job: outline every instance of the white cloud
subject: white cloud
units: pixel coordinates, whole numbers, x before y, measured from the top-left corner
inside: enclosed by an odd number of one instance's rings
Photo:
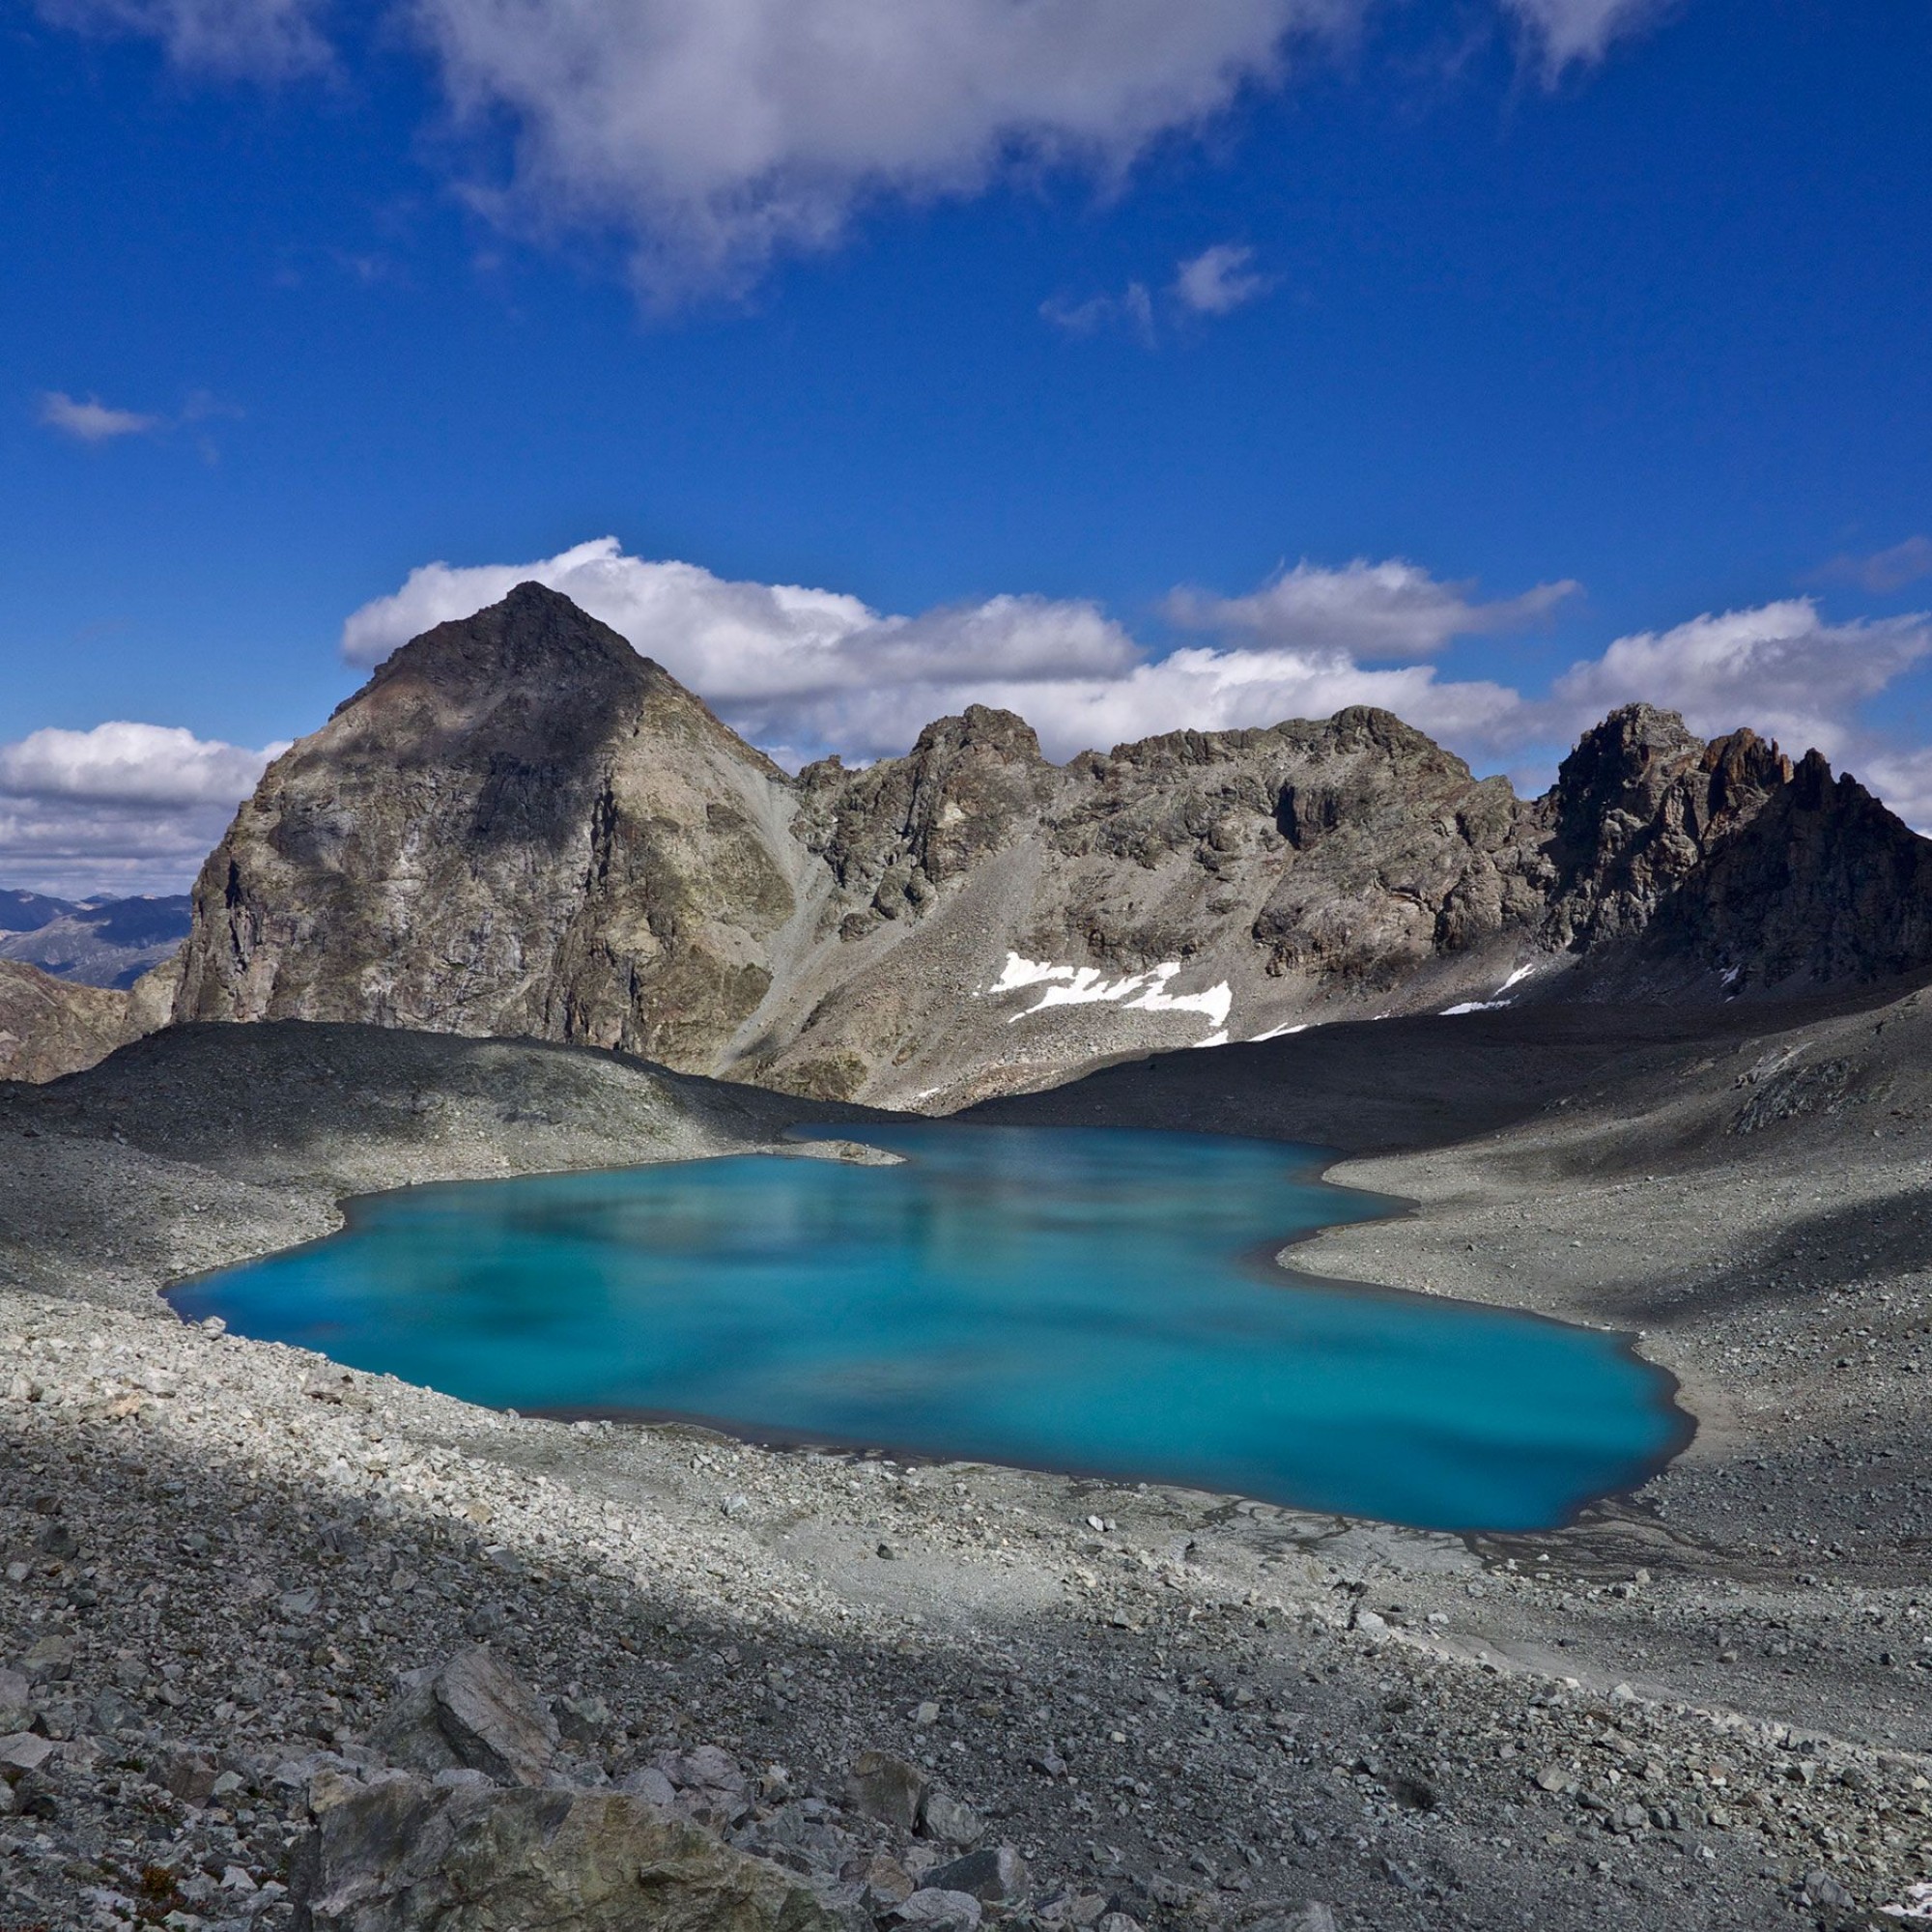
[[[1230,599],[1185,587],[1168,599],[1167,614],[1185,628],[1247,635],[1276,646],[1345,651],[1358,657],[1383,658],[1432,654],[1459,636],[1494,635],[1538,622],[1580,587],[1572,579],[1542,584],[1516,598],[1489,603],[1473,602],[1471,584],[1441,582],[1408,561],[1356,559],[1336,570],[1303,561],[1280,572],[1251,595]]]
[[[1255,250],[1249,246],[1220,242],[1179,264],[1175,286],[1176,295],[1184,307],[1196,313],[1217,317],[1226,315],[1265,294],[1274,284],[1275,278],[1253,270]]]
[[[661,297],[699,284],[746,281],[778,250],[825,245],[838,238],[855,210],[877,198],[971,194],[1013,172],[1071,164],[1115,182],[1158,140],[1204,128],[1251,88],[1278,86],[1300,46],[1348,35],[1375,12],[1377,0],[384,0],[384,11],[429,53],[458,124],[505,142],[509,160],[500,185],[471,191],[475,204],[510,226],[541,230],[571,222],[611,228],[633,239],[639,279]],[[328,65],[324,0],[36,0],[43,16],[62,24],[153,36],[185,67],[279,75]],[[1599,54],[1607,41],[1649,12],[1649,0],[1503,0],[1551,73]],[[1215,283],[1211,263],[1197,275],[1199,292],[1231,299],[1236,282]]]
[[[472,121],[506,116],[514,131],[514,173],[496,210],[508,217],[571,218],[614,225],[640,238],[639,270],[652,284],[753,272],[777,248],[822,245],[838,238],[854,207],[884,192],[917,198],[976,192],[1011,168],[1072,164],[1116,179],[1157,138],[1206,123],[1248,85],[1278,80],[1290,42],[1351,18],[1361,0],[928,0],[915,8],[879,0],[418,0],[413,12],[459,114]]]
[[[1666,630],[1619,638],[1597,659],[1573,666],[1553,686],[1547,713],[1574,732],[1622,703],[1640,700],[1680,711],[1692,728],[1708,738],[1747,724],[1796,755],[1815,747],[1839,765],[1871,751],[1882,741],[1860,720],[1860,709],[1932,652],[1932,616],[1923,613],[1885,620],[1830,624],[1809,597],[1699,617]]]
[[[343,646],[353,662],[370,665],[434,623],[468,615],[530,578],[565,592],[707,699],[735,728],[792,765],[829,750],[862,759],[902,753],[925,724],[976,701],[1020,712],[1055,759],[1170,730],[1256,727],[1360,704],[1383,706],[1487,770],[1506,765],[1521,789],[1542,789],[1575,737],[1618,705],[1638,700],[1679,710],[1707,738],[1748,724],[1797,755],[1813,746],[1879,790],[1916,824],[1932,825],[1932,757],[1869,725],[1863,711],[1911,668],[1932,659],[1932,614],[1832,624],[1809,598],[1785,601],[1616,639],[1600,656],[1573,664],[1540,698],[1490,679],[1446,677],[1423,659],[1458,637],[1500,634],[1537,620],[1578,587],[1566,580],[1490,603],[1404,560],[1356,560],[1333,570],[1304,561],[1239,599],[1178,590],[1168,612],[1215,639],[1157,656],[1093,602],[1009,595],[907,616],[881,613],[851,595],[802,586],[725,582],[695,565],[632,558],[608,537],[528,564],[418,568],[396,594],[367,604],[344,625]]]
[[[0,883],[56,890],[71,895],[97,891],[181,891],[224,829],[238,802],[251,791],[267,762],[285,746],[255,751],[196,737],[185,729],[117,721],[81,731],[46,727],[0,748]]]
[[[159,416],[103,406],[97,398],[79,400],[64,392],[48,391],[40,398],[39,420],[46,426],[84,442],[97,443],[153,432],[166,426]]]
[[[1548,78],[1554,81],[1571,64],[1590,64],[1602,58],[1611,42],[1651,22],[1670,0],[1500,0],[1505,9],[1518,17]]]
[[[285,745],[254,751],[216,741],[201,740],[185,728],[115,721],[83,731],[45,727],[0,749],[0,792],[27,797],[171,806],[234,803],[250,791],[265,766]]]

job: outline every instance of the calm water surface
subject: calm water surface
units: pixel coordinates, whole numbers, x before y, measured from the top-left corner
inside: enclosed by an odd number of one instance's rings
[[[1298,1232],[1384,1212],[1388,1204],[1314,1180],[1315,1150],[1199,1134],[924,1123],[865,1129],[866,1141],[908,1156],[898,1167],[760,1155],[406,1190],[355,1202],[344,1234],[190,1284],[174,1296],[181,1311],[490,1406],[676,1413],[735,1429],[1191,1486],[1432,1527],[1502,1530],[1555,1526],[1586,1500],[1639,1483],[1689,1433],[1668,1379],[1610,1336],[1466,1304],[1329,1286],[1286,1274],[1267,1258]]]

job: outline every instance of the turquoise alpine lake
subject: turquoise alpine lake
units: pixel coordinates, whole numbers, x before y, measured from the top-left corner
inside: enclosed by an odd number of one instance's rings
[[[1317,1227],[1386,1214],[1391,1203],[1319,1180],[1319,1150],[1201,1134],[930,1122],[864,1127],[865,1143],[905,1156],[895,1166],[766,1154],[422,1187],[355,1200],[340,1235],[185,1284],[173,1297],[180,1311],[492,1406],[692,1419],[754,1438],[814,1441],[1165,1483],[1432,1528],[1519,1532],[1560,1525],[1590,1500],[1635,1486],[1684,1445],[1690,1430],[1670,1379],[1612,1335],[1463,1302],[1321,1282],[1279,1267],[1274,1250]]]

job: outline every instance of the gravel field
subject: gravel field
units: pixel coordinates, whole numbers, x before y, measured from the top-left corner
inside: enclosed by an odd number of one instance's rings
[[[1545,1538],[1458,1540],[1156,1488],[734,1444],[700,1431],[520,1419],[178,1321],[156,1292],[188,1273],[327,1230],[343,1194],[413,1180],[701,1154],[768,1144],[791,1122],[865,1114],[704,1084],[593,1052],[310,1025],[178,1029],[50,1089],[0,1088],[0,1926],[419,1924],[327,1889],[341,1821],[386,1804],[507,1805],[521,1783],[568,1804],[669,1809],[759,1860],[843,1926],[1415,1928],[1860,1925],[1932,1874],[1932,1507],[1916,1378],[1932,1307],[1924,1205],[1928,1016],[1916,995],[1834,1012],[1721,1011],[1703,1032],[1601,1013],[1597,1046],[1535,1011],[1324,1030],[1255,1049],[1180,1055],[1003,1108],[1012,1118],[1106,1116],[1350,1143],[1321,1082],[1378,1094],[1367,1147],[1412,1149],[1347,1164],[1339,1177],[1418,1201],[1415,1215],[1320,1236],[1294,1265],[1639,1329],[1703,1424],[1691,1452],[1642,1491]],[[482,1723],[439,1774],[413,1724],[425,1670],[487,1675],[524,1757]]]

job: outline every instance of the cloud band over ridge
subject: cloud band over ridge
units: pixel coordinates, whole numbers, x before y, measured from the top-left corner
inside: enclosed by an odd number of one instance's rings
[[[1488,679],[1448,677],[1427,659],[1459,638],[1506,634],[1541,621],[1580,588],[1567,579],[1491,602],[1405,559],[1356,560],[1335,569],[1302,561],[1239,598],[1181,588],[1167,601],[1169,618],[1214,640],[1157,653],[1093,602],[1009,595],[907,616],[881,613],[843,592],[722,580],[694,564],[639,559],[606,537],[524,565],[420,566],[397,592],[361,607],[344,625],[343,649],[353,663],[372,664],[431,624],[470,614],[528,578],[567,594],[703,696],[737,730],[793,764],[830,750],[864,759],[904,752],[924,723],[980,701],[1025,715],[1054,758],[1176,729],[1252,728],[1364,703],[1389,709],[1485,769],[1506,768],[1521,785],[1541,787],[1577,735],[1618,705],[1640,700],[1678,710],[1705,737],[1750,725],[1796,753],[1814,747],[1889,788],[1892,805],[1916,824],[1932,825],[1932,763],[1869,727],[1861,708],[1932,653],[1932,613],[1832,624],[1812,598],[1790,599],[1624,637],[1569,668],[1539,697]]]

